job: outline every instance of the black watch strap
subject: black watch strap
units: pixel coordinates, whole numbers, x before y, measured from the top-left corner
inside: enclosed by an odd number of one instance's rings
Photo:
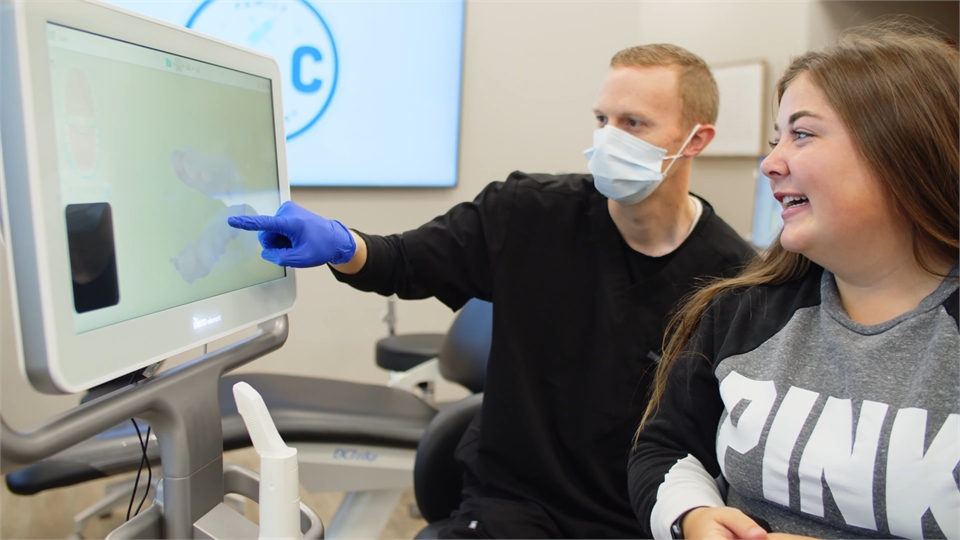
[[[670,528],[671,538],[676,539],[684,539],[683,532],[681,527],[681,523],[683,516],[674,521]]]
[[[685,538],[683,532],[681,524],[683,520],[689,512],[698,508],[703,508],[701,507],[696,507],[685,511],[673,522],[670,528],[671,538],[680,540]]]

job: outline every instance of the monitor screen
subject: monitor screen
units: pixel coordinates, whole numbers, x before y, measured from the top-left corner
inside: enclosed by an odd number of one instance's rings
[[[782,205],[775,199],[770,183],[770,179],[762,173],[760,167],[764,158],[761,158],[758,163],[751,240],[754,245],[761,248],[768,248],[777,238],[783,225],[781,214],[783,210]]]
[[[272,214],[290,197],[279,66],[271,57],[93,0],[73,0],[65,2],[0,2],[0,141],[3,151],[2,205],[6,239],[2,247],[10,257],[14,288],[14,318],[22,367],[35,389],[52,393],[76,393],[290,312],[296,300],[296,273],[262,260],[256,232],[234,230],[226,224],[229,216]]]
[[[257,235],[228,227],[227,216],[276,213],[280,200],[271,85],[269,79],[48,22],[49,69],[63,220],[66,228],[72,284],[75,332],[81,333],[283,277],[286,270],[261,260]]]
[[[464,0],[427,1],[387,0],[372,2],[322,2],[314,0],[264,1],[205,0],[162,1],[152,0],[105,0],[112,4],[273,56],[280,66],[290,185],[296,186],[453,187],[457,180],[464,15]]]

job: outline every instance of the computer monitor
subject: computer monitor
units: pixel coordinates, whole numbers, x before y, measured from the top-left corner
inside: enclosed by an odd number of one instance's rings
[[[296,297],[293,271],[262,261],[256,234],[229,228],[228,215],[272,214],[289,198],[279,68],[272,58],[102,3],[85,0],[46,2],[4,1],[0,15],[0,139],[3,145],[5,228],[16,288],[18,325],[26,374],[35,388],[48,393],[76,393],[291,310]]]
[[[751,238],[751,242],[758,247],[766,249],[774,242],[782,229],[783,223],[781,216],[782,206],[775,198],[770,185],[770,179],[763,174],[760,167],[764,158],[761,158],[758,163]]]

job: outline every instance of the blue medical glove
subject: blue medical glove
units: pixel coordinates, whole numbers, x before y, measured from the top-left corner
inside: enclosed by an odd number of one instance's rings
[[[258,238],[263,248],[262,258],[277,265],[301,268],[318,266],[329,263],[334,264],[342,264],[350,261],[356,252],[356,243],[350,231],[338,221],[328,220],[309,211],[288,200],[279,208],[275,216],[233,216],[228,218],[228,223],[231,227],[251,231],[259,231]]]

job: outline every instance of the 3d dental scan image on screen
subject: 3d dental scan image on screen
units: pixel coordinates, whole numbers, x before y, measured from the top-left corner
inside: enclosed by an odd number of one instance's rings
[[[285,270],[262,260],[256,236],[227,226],[227,216],[273,214],[280,205],[270,83],[266,79],[61,26],[49,25],[48,36],[61,195],[65,208],[78,333],[285,276]],[[150,126],[131,130],[130,126]]]
[[[311,0],[269,1],[195,0],[175,1],[105,0],[110,3],[273,56],[278,61],[282,74],[284,117],[291,186],[453,187],[457,181],[464,4],[462,0],[434,2],[322,2]]]

